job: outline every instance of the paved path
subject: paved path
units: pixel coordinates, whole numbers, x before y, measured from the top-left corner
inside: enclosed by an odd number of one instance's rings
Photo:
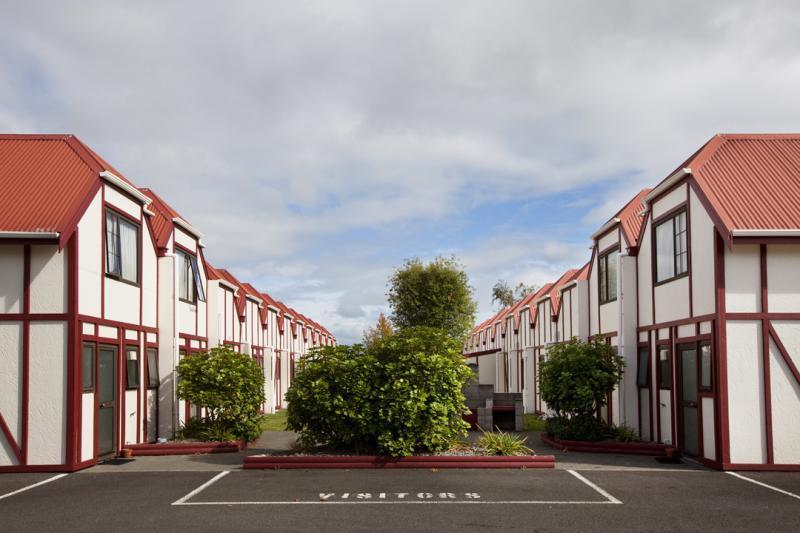
[[[244,454],[286,450],[293,437],[286,433],[265,434],[255,448],[242,453],[181,457],[144,457],[123,465],[103,465],[73,474],[0,474],[0,529],[4,532],[29,531],[304,531],[534,531],[800,531],[800,473],[721,473],[693,465],[663,465],[648,457],[558,453],[559,469],[551,470],[337,470],[246,471],[239,468]],[[532,440],[530,444],[541,453],[549,451]]]

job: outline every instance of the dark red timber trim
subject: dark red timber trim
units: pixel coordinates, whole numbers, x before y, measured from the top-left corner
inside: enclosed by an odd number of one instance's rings
[[[24,465],[0,466],[0,473],[9,473],[60,472],[73,472],[93,466],[97,464],[97,459],[91,459],[74,465]]]
[[[758,463],[754,464],[740,463],[722,463],[722,469],[727,471],[731,470],[738,471],[780,471],[793,472],[800,471],[800,464],[764,464]]]
[[[720,454],[718,458],[722,463],[730,463],[730,444],[728,400],[727,357],[725,272],[725,258],[724,241],[719,232],[715,232],[715,272],[716,306],[717,318],[716,322],[717,370],[718,382],[719,418]]]
[[[25,319],[22,323],[23,327],[22,382],[22,407],[21,436],[21,465],[28,465],[28,460],[29,441],[28,437],[29,425],[29,403],[30,359],[30,321]],[[31,272],[31,245],[25,245],[24,248],[23,301],[23,313],[27,316],[30,312],[30,294]]]
[[[3,417],[2,413],[0,413],[0,429],[3,433],[16,458],[19,463],[23,463],[22,456],[22,452],[20,448],[5,421]]]
[[[769,345],[769,319],[763,318],[761,325],[763,373],[764,398],[765,434],[767,458],[767,464],[774,464],[774,459],[772,417],[772,411],[771,400],[772,398],[771,389],[770,352]],[[767,263],[767,250],[766,245],[762,244],[759,246],[760,260],[760,289],[761,313],[768,313]]]
[[[692,255],[692,234],[691,229],[692,225],[691,208],[691,196],[690,189],[687,185],[686,190],[686,223],[687,253],[688,283],[689,311],[690,318],[694,316],[693,295],[693,284],[694,280],[693,276]]]
[[[245,457],[243,467],[247,469],[306,469],[310,468],[321,469],[390,468],[549,468],[555,468],[555,457],[551,455],[531,456],[414,456],[395,458],[376,456],[345,455],[337,456],[284,456],[255,455]]]
[[[639,332],[645,331],[649,331],[668,328],[696,323],[711,321],[717,318],[716,313],[710,314],[665,322],[661,323],[642,326],[637,328]]]
[[[79,230],[76,229],[67,245],[68,263],[67,291],[68,323],[67,372],[67,413],[66,436],[66,450],[65,463],[70,464],[77,464],[81,458],[81,441],[80,436],[82,405],[80,394],[82,393],[81,358],[79,324],[77,320],[78,268],[78,240]]]
[[[106,227],[105,198],[105,186],[103,183],[101,186],[101,239],[102,247],[101,245],[100,272],[101,293],[100,310],[100,318],[105,319],[105,282],[106,262],[107,232]]]
[[[784,361],[797,382],[798,386],[800,386],[800,372],[794,363],[785,346],[779,337],[776,331],[771,323],[768,323],[769,333]]]

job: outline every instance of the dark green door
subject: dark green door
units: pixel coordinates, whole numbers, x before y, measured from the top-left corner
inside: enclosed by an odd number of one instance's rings
[[[97,389],[98,397],[98,423],[98,455],[103,455],[115,452],[116,428],[116,391],[117,387],[116,366],[117,350],[113,347],[100,346],[98,364],[98,385]]]
[[[698,371],[697,350],[695,346],[686,346],[680,348],[681,379],[679,409],[681,448],[684,453],[694,456],[699,455],[698,420]]]

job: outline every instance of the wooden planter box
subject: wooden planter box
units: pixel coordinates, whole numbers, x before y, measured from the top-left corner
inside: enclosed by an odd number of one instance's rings
[[[244,458],[244,469],[351,469],[374,468],[501,468],[555,468],[555,458],[551,455],[513,456],[415,456],[396,458],[389,458],[377,456],[281,456],[255,455]]]
[[[635,455],[641,455],[657,457],[667,457],[666,445],[654,443],[643,443],[631,442],[631,443],[608,441],[585,441],[563,440],[557,439],[542,432],[540,436],[542,441],[552,447],[565,451],[593,453],[609,453]]]

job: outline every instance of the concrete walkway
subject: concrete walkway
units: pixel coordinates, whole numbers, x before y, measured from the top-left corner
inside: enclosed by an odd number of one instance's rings
[[[107,463],[82,471],[95,473],[110,472],[203,471],[216,471],[241,469],[244,457],[249,455],[289,453],[297,437],[295,433],[287,431],[267,431],[247,450],[236,453],[205,454],[178,456],[157,456],[139,457],[123,464]],[[651,457],[630,455],[565,452],[551,448],[540,440],[540,432],[521,432],[517,434],[527,438],[526,445],[531,448],[538,454],[556,456],[556,469],[610,471],[664,471],[709,470],[698,464],[686,461],[681,464],[663,464]],[[468,441],[476,441],[480,436],[480,432],[472,431],[468,437]]]

